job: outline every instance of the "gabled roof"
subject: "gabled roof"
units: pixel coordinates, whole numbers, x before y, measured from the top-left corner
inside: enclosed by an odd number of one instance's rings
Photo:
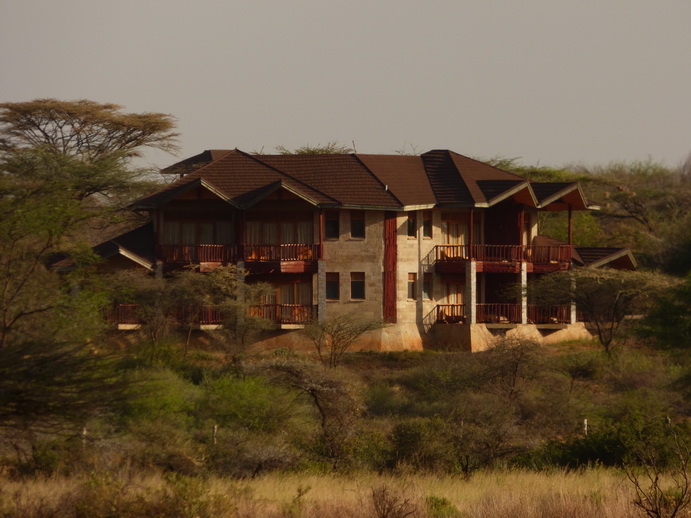
[[[550,210],[587,209],[587,203],[577,183],[565,184],[532,183],[522,177],[448,150],[435,150],[416,156],[356,154],[290,155],[251,155],[235,149],[206,151],[167,168],[163,172],[181,174],[181,178],[170,185],[134,203],[132,207],[138,209],[150,209],[158,207],[193,189],[205,189],[236,208],[248,208],[278,188],[284,189],[318,207],[365,208],[389,210],[411,210],[435,207],[490,207],[509,198],[525,205]]]
[[[627,270],[633,270],[637,268],[637,264],[631,250],[627,248],[601,247],[574,247],[574,261],[585,266],[597,267],[606,266],[611,268]]]
[[[144,225],[100,244],[93,248],[94,252],[103,258],[106,259],[119,255],[123,256],[146,268],[152,268],[155,262],[154,240],[153,223],[148,223]]]
[[[532,182],[531,186],[541,207],[547,210],[565,210],[570,205],[573,210],[597,209],[595,206],[588,205],[586,198],[578,183],[554,182]]]

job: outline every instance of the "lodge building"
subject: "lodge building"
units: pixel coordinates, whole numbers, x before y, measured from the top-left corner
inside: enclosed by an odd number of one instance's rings
[[[273,294],[251,310],[275,322],[277,330],[263,339],[266,346],[299,346],[302,339],[299,330],[307,321],[349,312],[385,321],[385,328],[370,333],[359,347],[376,350],[419,350],[430,346],[479,350],[488,346],[496,335],[517,334],[546,342],[587,335],[574,306],[540,307],[507,288],[517,284],[525,286],[537,276],[586,265],[634,268],[633,258],[627,249],[585,248],[573,247],[572,212],[592,210],[578,183],[534,182],[448,150],[435,150],[416,156],[352,154],[308,155],[255,155],[235,149],[206,151],[161,171],[178,178],[164,188],[135,202],[131,209],[148,212],[150,223],[95,247],[112,268],[146,268],[162,276],[192,263],[204,271],[219,265],[235,264],[244,272],[243,283],[266,282],[273,286]],[[569,226],[567,243],[539,235],[538,215],[542,211],[564,211]],[[120,325],[128,325],[128,317],[121,311]],[[200,325],[214,325],[212,316]]]

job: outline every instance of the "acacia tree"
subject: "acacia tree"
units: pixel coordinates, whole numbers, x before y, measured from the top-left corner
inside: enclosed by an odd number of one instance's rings
[[[327,369],[321,364],[292,356],[294,357],[277,357],[258,364],[256,368],[265,373],[275,382],[293,389],[306,396],[317,411],[324,453],[332,462],[333,469],[337,470],[347,458],[348,447],[357,430],[357,423],[362,411],[362,404],[357,385],[345,372],[339,369]]]
[[[656,296],[675,284],[675,280],[661,274],[639,271],[623,271],[604,268],[582,268],[567,272],[561,272],[544,276],[528,286],[528,295],[538,303],[564,305],[575,303],[577,308],[581,313],[589,330],[595,334],[607,353],[610,354],[617,338],[623,321],[628,316],[645,314]]]
[[[384,324],[381,320],[366,318],[349,313],[344,313],[327,319],[323,322],[314,320],[307,324],[301,332],[312,341],[321,361],[330,367],[336,367],[340,362],[345,352],[360,338],[367,332],[383,328]]]
[[[175,121],[172,116],[160,113],[122,113],[122,106],[110,103],[99,103],[88,100],[66,101],[47,98],[24,102],[0,103],[0,148],[4,150],[31,149],[41,148],[56,154],[75,156],[85,161],[92,162],[116,155],[123,159],[141,156],[142,149],[147,147],[172,152],[177,151]]]
[[[82,284],[82,289],[77,295],[76,282],[84,280],[80,266],[88,261],[91,244],[83,238],[89,222],[113,211],[114,203],[104,201],[104,196],[117,195],[118,202],[130,195],[142,178],[129,162],[144,146],[170,150],[173,143],[172,118],[161,114],[119,114],[119,107],[86,101],[67,102],[46,99],[23,103],[4,103],[0,105],[0,366],[18,375],[0,377],[0,394],[10,394],[19,402],[40,396],[40,404],[19,406],[6,405],[0,418],[0,428],[31,427],[63,414],[69,421],[102,407],[102,398],[95,386],[106,379],[99,373],[101,353],[88,347],[96,329],[88,322],[99,320],[99,291],[95,284]],[[71,273],[59,273],[61,258],[72,257]],[[72,413],[66,412],[71,397],[77,393],[82,400],[74,400]]]

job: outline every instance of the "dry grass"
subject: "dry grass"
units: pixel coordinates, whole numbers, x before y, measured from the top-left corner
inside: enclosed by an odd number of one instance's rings
[[[398,477],[364,474],[356,476],[339,476],[292,474],[277,474],[249,480],[228,480],[217,478],[205,480],[163,476],[159,474],[121,473],[117,475],[8,481],[4,479],[0,493],[0,516],[24,516],[28,518],[55,516],[208,516],[248,518],[262,517],[329,518],[383,516],[393,518],[405,516],[430,517],[453,516],[471,518],[500,517],[579,517],[628,518],[640,515],[631,503],[633,492],[624,475],[616,471],[595,469],[581,472],[556,471],[548,473],[508,471],[489,471],[478,473],[470,479],[415,474]],[[426,511],[429,497],[445,502],[445,511]],[[375,511],[374,498],[379,502],[379,511]]]

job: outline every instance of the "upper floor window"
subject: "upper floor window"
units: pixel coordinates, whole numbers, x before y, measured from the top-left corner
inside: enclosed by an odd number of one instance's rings
[[[325,216],[325,221],[324,230],[326,239],[338,239],[340,236],[339,213],[338,211],[326,211]]]
[[[431,211],[425,211],[423,214],[423,238],[432,238],[433,234],[432,213]]]
[[[351,300],[365,300],[365,276],[364,272],[351,272]]]
[[[351,232],[351,238],[365,238],[365,216],[364,211],[360,210],[350,210]]]
[[[340,300],[340,291],[339,272],[326,272],[326,300]]]
[[[411,238],[417,238],[417,217],[415,212],[408,213],[407,228],[407,236]]]
[[[168,220],[164,222],[160,239],[160,244],[175,245],[184,244],[188,245],[195,244],[229,244],[234,242],[234,229],[232,221],[190,221]]]

